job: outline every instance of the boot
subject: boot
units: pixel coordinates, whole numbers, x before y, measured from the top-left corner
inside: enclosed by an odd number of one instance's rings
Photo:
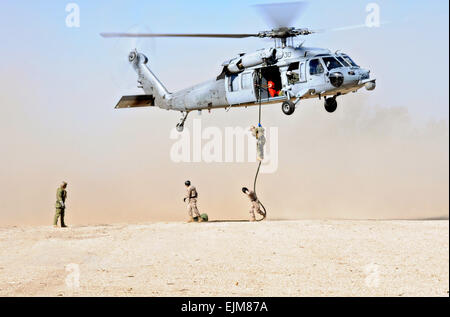
[[[204,221],[202,217],[200,216],[199,215],[198,220],[199,223]]]
[[[186,222],[191,223],[195,221],[193,217],[189,217],[191,218]]]

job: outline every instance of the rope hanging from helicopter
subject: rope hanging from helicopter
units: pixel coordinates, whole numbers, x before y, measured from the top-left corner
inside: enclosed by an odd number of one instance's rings
[[[262,83],[262,74],[260,69],[259,73],[258,84],[258,91],[259,89],[258,97],[259,107],[258,105],[259,110],[258,121],[258,127],[261,127],[261,119],[262,99],[262,88],[263,90]],[[259,173],[262,162],[262,160],[259,160],[258,166],[254,180],[253,189],[254,192],[257,197],[259,196],[256,193],[256,186]],[[257,221],[261,221],[265,219],[267,215],[267,211],[265,207],[259,198],[258,199],[259,203],[262,209],[263,216],[262,218],[257,220]]]

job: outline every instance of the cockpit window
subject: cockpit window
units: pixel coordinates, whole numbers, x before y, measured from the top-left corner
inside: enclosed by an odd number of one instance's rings
[[[349,63],[353,66],[355,67],[359,67],[348,55],[344,54],[341,56]]]
[[[341,56],[336,56],[336,57],[341,63],[342,64],[347,67],[353,66],[348,62]]]
[[[315,75],[320,74],[324,72],[324,69],[319,59],[314,59],[309,62],[310,73],[311,75]]]
[[[341,67],[344,65],[341,65],[339,61],[336,58],[332,57],[323,57],[323,60],[328,70],[332,70],[332,69]]]

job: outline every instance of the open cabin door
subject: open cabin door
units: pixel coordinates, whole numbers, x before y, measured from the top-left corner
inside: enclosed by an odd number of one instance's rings
[[[254,70],[248,70],[238,74],[232,74],[226,77],[225,83],[226,87],[226,92],[227,100],[230,105],[242,104],[256,101],[255,88],[255,84],[256,76]]]
[[[267,102],[287,99],[283,94],[280,94],[281,90],[283,87],[282,85],[281,74],[278,66],[267,66],[269,67],[264,67],[257,70],[256,81],[258,82],[260,75],[261,77],[261,91],[258,87],[256,93],[258,101],[259,99],[259,93],[261,93],[261,102]],[[273,84],[272,85],[271,94],[269,87],[269,83]]]

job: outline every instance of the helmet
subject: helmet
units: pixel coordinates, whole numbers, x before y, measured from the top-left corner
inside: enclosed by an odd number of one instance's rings
[[[243,194],[244,192],[245,194],[248,190],[248,188],[244,187],[242,189]]]
[[[185,183],[186,186],[190,186],[191,184],[191,183],[188,179]]]

